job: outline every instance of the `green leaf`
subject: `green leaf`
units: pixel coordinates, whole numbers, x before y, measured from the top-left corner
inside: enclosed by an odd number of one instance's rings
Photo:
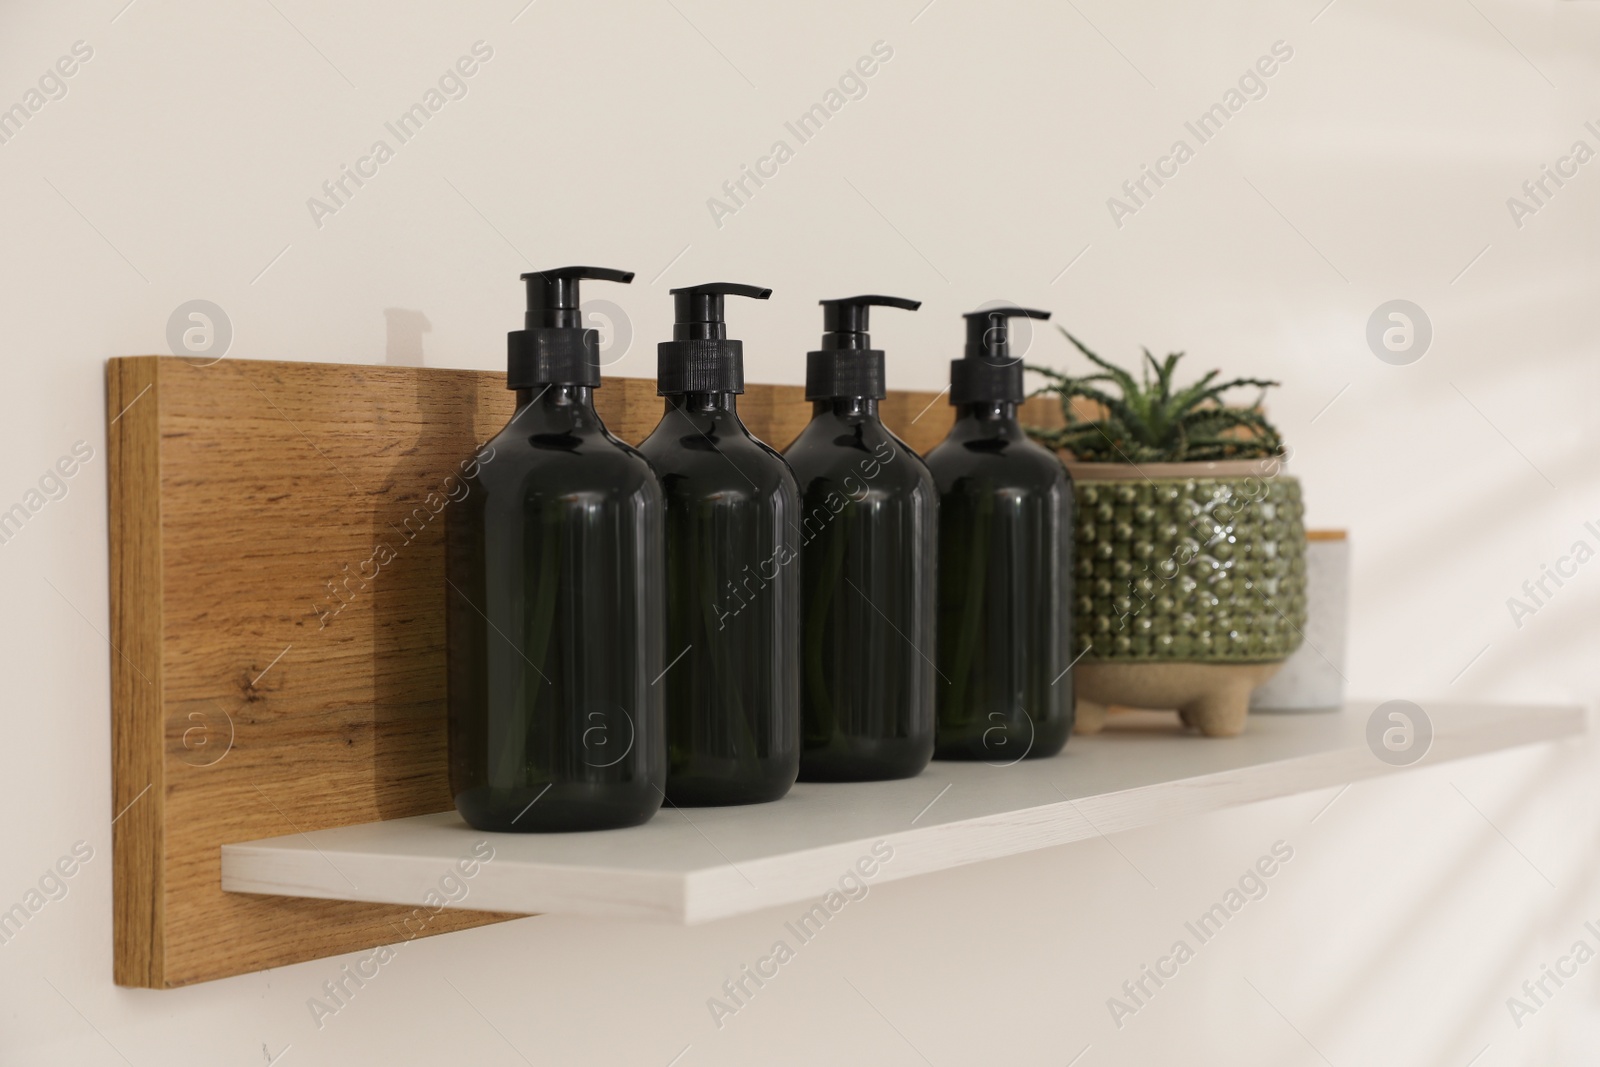
[[[1053,395],[1058,397],[1064,424],[1061,428],[1028,427],[1031,436],[1051,447],[1069,451],[1080,459],[1135,463],[1275,455],[1283,451],[1281,436],[1260,410],[1267,389],[1279,385],[1274,381],[1241,377],[1218,383],[1219,371],[1213,369],[1188,386],[1175,387],[1176,371],[1184,352],[1172,352],[1159,361],[1144,347],[1138,378],[1096,354],[1063,327],[1056,328],[1096,369],[1083,377],[1041,366],[1027,365],[1048,383],[1029,396]],[[1262,391],[1248,407],[1227,407],[1223,396],[1233,389],[1255,387]],[[1072,402],[1080,397],[1102,407],[1105,417],[1090,421],[1079,417]],[[1246,430],[1248,435],[1226,435],[1235,430]]]

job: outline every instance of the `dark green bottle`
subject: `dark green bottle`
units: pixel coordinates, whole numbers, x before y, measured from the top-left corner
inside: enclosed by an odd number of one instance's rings
[[[802,614],[801,658],[802,780],[859,781],[912,777],[924,769],[934,749],[934,589],[937,491],[925,463],[881,423],[877,406],[885,394],[885,353],[870,348],[868,309],[874,305],[916,310],[920,303],[881,295],[822,301],[825,328],[821,350],[808,353],[806,396],[813,404],[813,419],[784,454],[800,485]]]
[[[665,694],[668,754],[667,798],[679,806],[769,802],[785,795],[796,779],[799,759],[798,625],[799,621],[798,492],[793,475],[778,453],[751,435],[737,413],[737,396],[744,391],[742,343],[727,337],[723,305],[726,294],[766,299],[771,291],[727,282],[672,290],[676,312],[673,340],[658,347],[658,393],[666,398],[663,419],[640,448],[659,474],[666,504],[666,662],[657,687]]]
[[[1025,436],[1016,415],[1024,395],[1022,362],[1009,354],[1010,317],[1049,318],[1048,312],[1001,306],[968,314],[965,357],[952,362],[950,401],[958,410],[950,434],[925,457],[939,489],[938,702],[936,759],[979,759],[998,764],[1057,754],[1069,738],[1074,718],[1071,617],[1073,493],[1070,477],[1057,456]]]
[[[477,830],[523,832],[595,830],[646,822],[662,804],[666,770],[662,690],[652,684],[663,668],[663,499],[657,477],[641,454],[609,433],[593,407],[592,390],[600,385],[597,332],[582,328],[578,287],[581,278],[628,282],[633,274],[584,266],[522,275],[528,290],[527,329],[509,334],[508,387],[517,390],[517,411],[465,471],[465,493],[448,511],[446,576],[450,777],[458,812]]]

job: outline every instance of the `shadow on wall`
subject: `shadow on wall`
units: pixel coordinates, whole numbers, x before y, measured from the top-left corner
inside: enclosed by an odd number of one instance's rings
[[[431,324],[425,313],[419,310],[392,307],[383,309],[386,322],[386,337],[385,364],[393,366],[422,367],[424,363],[422,334],[431,332]]]
[[[1356,1041],[1352,1021],[1360,1016],[1360,1005],[1393,966],[1449,922],[1438,902],[1448,900],[1455,889],[1508,859],[1507,841],[1493,823],[1476,829],[1470,844],[1457,850],[1429,887],[1413,883],[1403,887],[1408,905],[1387,911],[1364,931],[1372,948],[1365,957],[1364,966],[1320,998],[1316,1013],[1295,1022],[1320,1041]],[[1458,1017],[1475,1021],[1475,1025],[1455,1027],[1453,1033],[1441,1034],[1430,1067],[1461,1064],[1482,1053],[1481,1041],[1486,1030],[1504,1033],[1481,1022],[1506,1020],[1504,998],[1519,991],[1519,981],[1537,969],[1539,935],[1578,929],[1586,915],[1582,905],[1591,898],[1600,870],[1600,857],[1591,855],[1572,872],[1563,872],[1564,888],[1557,899],[1513,928],[1517,933],[1473,950],[1473,1006]],[[1550,794],[1552,781],[1592,776],[1595,748],[1587,744],[1557,747],[1546,756],[1538,773],[1531,774],[1516,793],[1496,802],[1494,814],[1498,825],[1517,825],[1520,817],[1528,817],[1539,798]],[[1474,818],[1463,805],[1463,822]]]

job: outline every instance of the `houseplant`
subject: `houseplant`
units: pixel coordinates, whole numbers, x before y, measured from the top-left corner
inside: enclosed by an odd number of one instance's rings
[[[1102,728],[1107,705],[1177,709],[1184,722],[1208,736],[1230,736],[1244,729],[1251,689],[1268,679],[1301,643],[1305,617],[1305,535],[1299,482],[1283,472],[1285,452],[1281,436],[1260,410],[1260,395],[1249,407],[1227,406],[1223,395],[1240,388],[1267,389],[1279,383],[1243,377],[1220,382],[1216,369],[1185,386],[1174,381],[1182,352],[1158,361],[1146,350],[1139,378],[1098,356],[1064,329],[1062,333],[1096,369],[1081,377],[1030,364],[1048,383],[1031,395],[1058,398],[1062,425],[1027,428],[1036,439],[1062,453],[1074,480],[1076,503],[1074,630],[1081,659],[1076,669],[1077,730],[1090,734]]]

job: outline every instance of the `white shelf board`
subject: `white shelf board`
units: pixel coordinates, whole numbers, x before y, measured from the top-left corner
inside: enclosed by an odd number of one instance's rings
[[[572,834],[487,834],[473,830],[451,812],[225,845],[221,862],[225,891],[417,905],[483,840],[493,845],[494,858],[478,867],[457,907],[697,923],[822,896],[879,841],[894,851],[871,880],[875,884],[1400,771],[1376,758],[1365,742],[1365,724],[1375,704],[1326,713],[1252,714],[1244,736],[1209,740],[1180,730],[1172,714],[1134,713],[1119,717],[1099,736],[1073,738],[1059,756],[1005,765],[935,762],[917,779],[859,784],[799,784],[782,801],[758,806],[663,810],[646,825],[623,830]],[[1416,767],[1585,733],[1585,715],[1578,706],[1428,705],[1434,732],[1432,746]]]

